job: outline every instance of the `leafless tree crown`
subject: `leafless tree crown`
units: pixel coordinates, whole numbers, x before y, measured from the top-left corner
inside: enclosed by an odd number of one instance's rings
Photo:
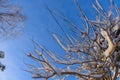
[[[61,56],[57,56],[59,55],[53,53],[49,50],[40,45],[35,42],[33,43],[36,44],[39,49],[35,49],[35,53],[39,56],[35,56],[35,54],[29,53],[28,56],[32,58],[34,60],[41,64],[41,67],[35,66],[31,65],[33,64],[28,64],[30,68],[29,73],[30,71],[33,75],[33,78],[43,78],[46,80],[48,80],[50,78],[54,78],[57,76],[61,76],[60,80],[65,80],[66,78],[67,77],[73,75],[77,78],[75,79],[84,80],[115,80],[118,78],[120,78],[119,73],[120,75],[120,69],[119,71],[120,65],[120,11],[118,7],[114,2],[113,0],[108,0],[110,1],[109,10],[108,12],[104,10],[103,6],[101,4],[98,0],[91,0],[92,4],[93,2],[93,7],[98,15],[94,16],[96,17],[96,20],[90,20],[86,14],[81,8],[77,0],[74,0],[75,3],[79,11],[80,11],[81,17],[84,21],[84,31],[78,26],[74,23],[68,19],[64,16],[60,15],[58,15],[52,11],[48,8],[48,10],[58,25],[62,30],[64,33],[67,42],[66,42],[58,37],[60,36],[56,34],[52,34],[55,39],[60,46],[64,49],[66,53],[64,54],[67,56],[63,56],[59,54]],[[66,33],[55,17],[55,15],[59,16],[60,17],[69,24],[76,30],[76,34],[78,38],[76,38]],[[53,64],[56,64],[64,66],[64,68],[61,67],[57,67]]]
[[[10,38],[12,36],[13,37],[14,35],[14,37],[21,32],[22,29],[23,31],[23,25],[22,25],[25,18],[22,13],[21,14],[20,7],[18,5],[14,5],[9,1],[11,0],[0,0],[0,39],[4,37],[5,38]],[[0,61],[0,70],[4,71],[5,67]],[[0,51],[0,58],[4,58],[4,52],[2,51]]]
[[[21,12],[20,7],[17,5],[11,4],[13,3],[9,1],[11,0],[0,0],[0,36],[3,36],[1,37],[5,36],[9,37],[14,35],[14,36],[18,34],[23,28],[24,26],[23,27],[23,22],[25,18]]]

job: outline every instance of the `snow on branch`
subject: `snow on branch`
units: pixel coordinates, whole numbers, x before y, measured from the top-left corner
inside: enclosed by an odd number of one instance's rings
[[[81,17],[83,20],[85,25],[84,26],[84,30],[82,31],[81,27],[77,25],[65,17],[65,16],[58,14],[54,12],[48,8],[47,9],[50,13],[53,18],[57,24],[63,32],[65,37],[68,42],[66,42],[60,38],[59,39],[59,35],[55,34],[52,34],[52,35],[56,41],[61,47],[65,52],[65,55],[64,53],[58,54],[51,51],[47,49],[39,44],[34,44],[38,46],[38,48],[35,48],[35,53],[30,53],[28,56],[32,58],[34,60],[39,64],[42,66],[38,66],[32,70],[30,68],[30,72],[35,75],[33,78],[43,78],[47,80],[50,78],[58,78],[55,76],[59,76],[63,77],[63,79],[72,75],[79,77],[79,79],[84,80],[97,80],[95,79],[102,80],[115,80],[118,76],[120,69],[119,71],[120,66],[119,61],[120,63],[120,29],[120,11],[119,9],[113,1],[114,0],[110,0],[110,7],[108,11],[105,11],[104,6],[103,7],[99,0],[91,0],[93,7],[98,14],[98,15],[94,16],[96,17],[96,20],[90,20],[86,13],[83,10],[80,6],[78,0],[74,0],[75,3],[80,13]],[[59,21],[54,17],[56,16],[60,17],[63,21],[67,22],[75,31],[76,37],[72,36],[72,37],[68,35],[67,31],[65,32],[64,28],[60,25]],[[116,11],[117,15],[113,12]]]

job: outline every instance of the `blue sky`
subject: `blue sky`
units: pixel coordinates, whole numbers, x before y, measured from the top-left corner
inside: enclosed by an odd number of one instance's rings
[[[74,22],[79,25],[80,25],[80,21],[78,17],[79,13],[74,3],[73,4],[73,0],[12,0],[17,4],[18,4],[23,7],[22,11],[25,16],[26,16],[26,20],[25,24],[26,28],[25,27],[24,33],[14,39],[1,40],[0,45],[0,50],[3,50],[5,53],[5,59],[1,60],[6,66],[6,70],[4,72],[0,72],[0,80],[34,80],[31,78],[31,74],[23,71],[22,69],[26,68],[25,64],[23,63],[24,61],[30,63],[32,60],[28,58],[25,54],[26,53],[35,51],[32,43],[30,40],[32,38],[38,42],[39,43],[46,46],[47,48],[52,50],[56,52],[61,52],[61,51],[60,47],[56,44],[54,39],[53,39],[48,31],[49,30],[53,32],[60,33],[61,33],[61,31],[55,22],[52,18],[48,11],[44,8],[44,4],[47,4],[50,8],[51,9],[56,11],[61,12],[67,17]],[[90,6],[92,4],[88,1],[90,0],[80,0],[80,5],[85,11],[86,9],[86,13],[92,13],[93,10],[92,10]],[[91,14],[87,15],[91,18],[92,18],[93,14]],[[64,24],[61,20],[62,25],[66,24],[65,23]],[[104,6],[105,4],[107,2],[103,2]],[[105,6],[106,8],[107,6],[107,5]]]

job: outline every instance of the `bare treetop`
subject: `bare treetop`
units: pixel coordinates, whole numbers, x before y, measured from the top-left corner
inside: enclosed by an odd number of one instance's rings
[[[23,25],[24,17],[22,13],[21,12],[21,8],[17,5],[12,4],[9,0],[0,0],[0,34],[1,36],[5,36],[9,37],[14,35],[14,36],[18,34],[24,27]]]
[[[55,38],[57,42],[66,52],[65,56],[63,56],[59,54],[61,56],[58,56],[49,50],[42,46],[34,42],[39,49],[37,49],[36,47],[35,52],[38,56],[34,56],[36,55],[31,53],[27,55],[30,57],[41,65],[41,67],[28,64],[30,68],[29,73],[30,71],[33,75],[33,78],[43,78],[46,80],[48,80],[50,78],[58,78],[55,76],[59,76],[63,77],[59,80],[65,80],[66,78],[67,77],[72,75],[76,76],[76,79],[83,80],[116,80],[118,77],[120,80],[120,75],[119,77],[120,72],[119,67],[120,69],[120,11],[118,7],[113,1],[114,0],[109,0],[110,2],[109,8],[108,12],[104,10],[103,6],[101,4],[98,0],[91,0],[92,4],[93,2],[93,7],[96,11],[97,15],[93,16],[96,17],[96,20],[90,20],[87,16],[86,14],[81,8],[78,1],[76,0],[74,0],[75,3],[77,7],[80,12],[81,16],[84,21],[84,31],[81,30],[81,27],[80,27],[68,19],[64,16],[57,14],[48,8],[48,10],[53,18],[64,33],[67,42],[64,42],[65,40],[60,39],[58,34],[52,34],[54,38]],[[74,28],[76,31],[77,38],[66,33],[58,21],[55,17],[55,15],[59,16],[61,18]],[[55,64],[66,66],[64,68],[58,67],[55,66]],[[114,12],[114,11],[117,13],[116,15]]]
[[[20,33],[21,31],[22,29],[23,31],[24,25],[23,27],[23,22],[25,18],[21,12],[20,7],[17,5],[12,4],[10,1],[11,0],[0,0],[0,39],[4,37],[5,38],[10,38],[12,36],[13,37],[14,35],[14,37]],[[0,70],[4,71],[5,67],[0,61]],[[4,52],[2,51],[0,51],[0,58],[4,58]]]

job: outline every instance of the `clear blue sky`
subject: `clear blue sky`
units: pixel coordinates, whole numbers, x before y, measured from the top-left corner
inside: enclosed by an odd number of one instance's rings
[[[5,59],[2,60],[2,62],[6,65],[6,69],[4,72],[0,72],[0,80],[34,80],[32,79],[31,78],[31,74],[28,73],[23,71],[22,69],[26,69],[26,67],[24,63],[23,63],[24,61],[30,63],[31,63],[31,59],[30,59],[24,54],[26,53],[35,51],[32,43],[30,40],[32,38],[41,44],[45,45],[47,48],[52,50],[56,52],[60,52],[61,50],[55,42],[55,41],[47,30],[49,30],[53,32],[60,33],[61,31],[57,26],[57,25],[47,10],[45,10],[44,5],[45,4],[47,4],[51,9],[56,11],[61,12],[71,20],[77,24],[80,25],[79,17],[76,17],[79,13],[74,3],[73,4],[73,0],[12,0],[14,1],[21,6],[22,6],[23,10],[22,11],[25,15],[26,16],[26,20],[25,24],[26,28],[25,27],[24,33],[15,39],[3,40],[1,40],[0,45],[0,50],[3,50],[5,53]],[[93,15],[94,16],[92,13],[93,13],[93,11],[90,6],[92,4],[88,1],[90,0],[79,0],[80,5],[85,11],[86,9],[86,13],[91,13],[88,15],[91,19]],[[101,2],[103,3],[105,7],[107,7],[106,2]],[[63,26],[64,24],[61,20],[62,24]]]

